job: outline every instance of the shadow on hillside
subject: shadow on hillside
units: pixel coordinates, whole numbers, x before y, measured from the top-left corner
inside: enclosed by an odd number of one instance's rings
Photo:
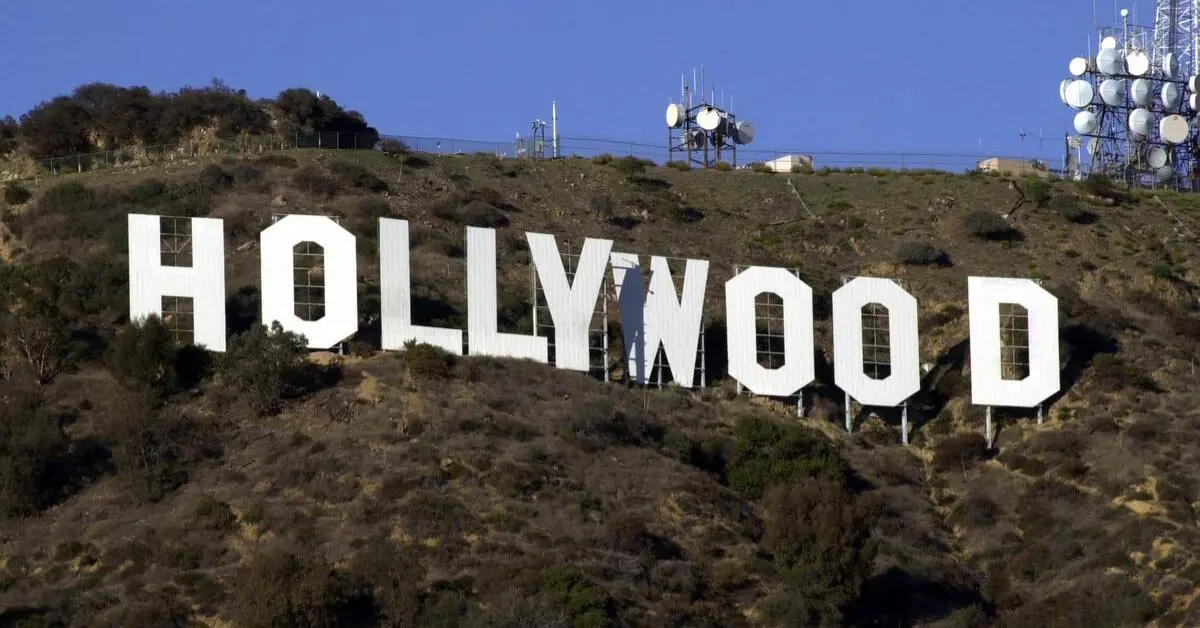
[[[959,610],[975,605],[986,612],[989,606],[978,591],[931,580],[909,573],[897,567],[892,567],[883,573],[872,577],[864,584],[859,596],[849,613],[854,625],[892,626],[922,624],[942,619]]]
[[[631,180],[637,188],[644,192],[654,192],[669,189],[673,186],[671,183],[661,179],[637,176]]]

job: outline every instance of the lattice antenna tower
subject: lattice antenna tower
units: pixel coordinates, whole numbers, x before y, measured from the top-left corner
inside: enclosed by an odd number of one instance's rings
[[[693,81],[689,85],[685,74],[681,74],[681,92],[678,104],[669,97],[665,118],[668,136],[668,161],[680,161],[706,168],[715,166],[722,161],[722,153],[730,153],[732,166],[736,166],[736,147],[751,143],[754,136],[754,126],[748,121],[738,121],[730,106],[728,110],[723,106],[725,93],[721,94],[721,107],[715,103],[715,88],[706,88],[703,81],[703,66],[700,66],[700,84],[696,84],[696,69],[693,70]],[[729,101],[733,100],[731,93]]]
[[[1133,24],[1128,9],[1120,10],[1120,25],[1099,28],[1099,48],[1095,56],[1075,57],[1067,66],[1072,77],[1060,83],[1060,100],[1076,110],[1072,123],[1082,142],[1088,162],[1079,164],[1079,175],[1101,173],[1131,185],[1193,189],[1196,158],[1196,137],[1193,126],[1200,104],[1197,98],[1197,56],[1196,7],[1200,0],[1159,0],[1156,6],[1156,23],[1153,30]]]

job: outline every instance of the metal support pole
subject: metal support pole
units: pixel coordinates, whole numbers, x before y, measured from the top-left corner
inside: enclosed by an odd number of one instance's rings
[[[1037,407],[1037,421],[1038,425],[1042,425],[1044,420],[1043,413],[1043,404],[1039,404]]]
[[[902,406],[902,443],[907,446],[909,442],[908,406],[906,401]]]
[[[987,405],[986,410],[985,436],[988,450],[992,450],[994,443],[994,430],[992,414],[992,407]]]
[[[602,319],[603,347],[602,353],[604,380],[607,384],[610,380],[609,353],[609,326],[608,321],[609,309],[608,311],[609,297],[608,280],[606,277],[603,282]]]
[[[852,432],[852,400],[849,394],[845,393],[845,428],[848,433]]]

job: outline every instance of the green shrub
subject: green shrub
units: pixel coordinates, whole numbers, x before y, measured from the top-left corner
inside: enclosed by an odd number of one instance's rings
[[[10,205],[21,205],[25,203],[32,197],[32,193],[26,188],[18,182],[14,181],[10,181],[5,184],[3,192],[3,198],[5,202]]]
[[[749,499],[759,499],[771,485],[793,483],[804,477],[829,477],[841,482],[848,476],[848,466],[839,453],[817,431],[798,425],[776,423],[759,416],[743,416],[735,423],[733,449],[726,468],[726,478],[728,485]]]
[[[450,353],[439,347],[410,340],[404,344],[404,350],[401,355],[410,375],[417,379],[426,380],[434,380],[445,379],[449,377],[455,364],[455,355]]]
[[[1041,208],[1046,207],[1052,198],[1052,185],[1047,181],[1038,177],[1031,177],[1024,181],[1025,188],[1024,193],[1035,206]]]
[[[722,161],[716,163],[715,168],[716,170],[724,172],[732,171],[733,169],[731,165],[726,162]]]
[[[237,518],[228,504],[214,498],[207,496],[200,500],[194,512],[194,522],[200,529],[225,533],[233,531],[237,526]]]
[[[667,161],[666,166],[677,170],[682,172],[691,171],[691,166],[688,162],[680,160]]]
[[[282,400],[296,396],[306,390],[306,376],[312,373],[307,358],[307,342],[303,336],[283,329],[277,321],[273,321],[270,331],[263,325],[255,325],[248,331],[231,338],[220,366],[222,378],[257,415],[264,416],[273,414],[282,408]]]
[[[750,164],[750,168],[753,172],[767,174],[774,174],[775,171],[770,167],[765,164],[760,162]]]
[[[646,172],[647,167],[655,165],[654,162],[632,156],[625,156],[620,158],[612,160],[610,164],[616,171],[628,177]]]
[[[553,602],[566,609],[573,619],[573,628],[603,628],[612,625],[611,614],[612,601],[604,589],[590,581],[576,566],[555,565],[542,571],[539,578],[539,591]]]

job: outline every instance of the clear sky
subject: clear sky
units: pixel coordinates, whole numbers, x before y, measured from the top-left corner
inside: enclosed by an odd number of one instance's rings
[[[6,0],[0,14],[1,114],[19,115],[38,103],[92,80],[170,90],[220,79],[257,97],[272,96],[287,87],[302,86],[328,93],[344,107],[360,110],[375,127],[387,134],[507,141],[538,117],[549,120],[551,99],[558,102],[560,135],[665,143],[664,111],[670,97],[678,98],[681,74],[703,63],[708,82],[733,99],[734,113],[756,124],[754,148],[808,151],[898,151],[1022,155],[1018,131],[1025,127],[1024,156],[1046,155],[1057,162],[1072,113],[1057,97],[1070,57],[1086,54],[1092,19],[1091,0],[752,0],[745,2],[630,0],[476,0],[472,1],[158,0]],[[1153,0],[1142,0],[1135,10],[1152,26]],[[1100,1],[1101,24],[1112,23],[1114,8]]]

